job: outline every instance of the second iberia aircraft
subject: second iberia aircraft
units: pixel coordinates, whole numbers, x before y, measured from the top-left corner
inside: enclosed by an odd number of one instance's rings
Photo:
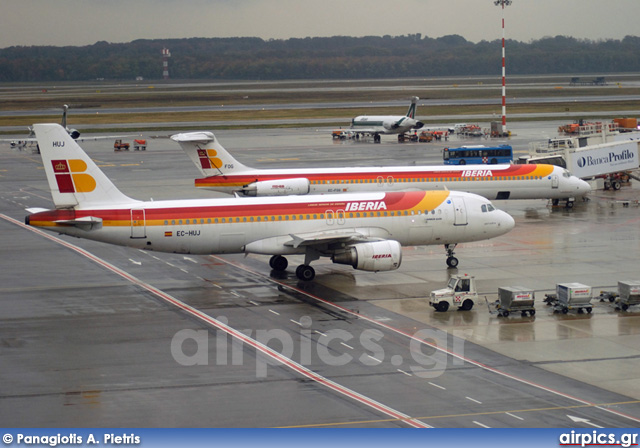
[[[170,138],[179,143],[205,177],[195,180],[196,187],[245,196],[270,196],[384,191],[439,190],[447,189],[474,193],[489,199],[566,199],[569,206],[573,205],[574,198],[583,196],[592,191],[588,183],[572,175],[565,169],[551,165],[506,165],[416,166],[335,168],[257,169],[245,166],[234,158],[219,142],[212,132],[194,132],[174,135]]]
[[[30,209],[25,223],[50,231],[113,244],[163,252],[198,254],[252,253],[272,255],[269,266],[276,271],[286,270],[288,263],[284,255],[301,254],[306,257],[295,272],[300,280],[312,280],[316,273],[309,263],[322,257],[330,257],[333,262],[368,271],[384,271],[397,269],[401,263],[403,246],[430,245],[445,245],[449,254],[448,265],[458,265],[452,251],[457,243],[484,240],[505,234],[514,227],[514,220],[510,215],[493,207],[489,200],[474,194],[449,191],[380,192],[339,195],[298,196],[245,199],[234,198],[155,201],[141,201],[132,199],[121,193],[63,128],[56,124],[35,124],[34,128],[38,141],[55,209]]]

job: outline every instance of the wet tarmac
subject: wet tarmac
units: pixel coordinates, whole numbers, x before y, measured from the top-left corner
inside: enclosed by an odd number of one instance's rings
[[[569,414],[606,427],[637,427],[640,422],[640,305],[621,312],[608,302],[593,301],[593,313],[556,313],[541,300],[561,282],[582,282],[595,290],[616,290],[617,280],[640,280],[640,207],[640,188],[634,183],[617,192],[596,192],[570,210],[543,201],[493,201],[496,206],[515,216],[516,229],[501,238],[458,246],[459,270],[446,269],[443,247],[404,248],[402,268],[393,272],[367,273],[319,259],[314,283],[300,284],[293,273],[272,277],[266,256],[187,256],[146,252],[31,231],[22,225],[27,207],[52,207],[40,156],[1,145],[0,150],[0,248],[0,417],[7,426],[112,426],[116,427],[207,426],[337,426],[360,427],[430,426],[439,427],[576,427]],[[329,128],[215,132],[223,145],[245,164],[256,167],[433,164],[440,162],[442,146],[475,141],[398,144],[389,136],[379,146],[369,142],[332,142]],[[216,193],[194,190],[192,181],[199,173],[174,142],[163,138],[150,138],[147,152],[114,152],[107,142],[86,142],[82,145],[123,192],[138,199],[210,197]],[[522,285],[536,290],[536,316],[497,317],[483,302],[470,311],[435,312],[426,301],[430,291],[444,287],[451,273],[475,275],[482,296],[496,301],[498,287]],[[529,141],[554,137],[558,123],[513,124],[515,153],[524,154]],[[275,361],[256,341],[284,354],[287,360]],[[235,330],[249,337],[241,343],[229,334]]]

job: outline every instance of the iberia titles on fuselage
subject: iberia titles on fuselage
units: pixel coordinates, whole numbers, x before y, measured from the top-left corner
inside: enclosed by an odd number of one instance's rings
[[[463,191],[478,194],[488,199],[570,199],[586,195],[591,190],[588,183],[572,175],[565,169],[551,165],[489,165],[386,167],[266,169],[262,170],[250,168],[237,161],[218,141],[212,132],[196,132],[175,135],[171,138],[179,143],[202,173],[207,177],[195,180],[196,187],[245,196],[266,196],[347,193],[370,191],[440,190],[445,189]]]
[[[120,192],[96,165],[58,124],[35,124],[34,128],[40,148],[46,174],[56,209],[30,209],[25,221],[29,225],[56,232],[108,243],[155,251],[198,254],[251,253],[272,255],[270,267],[280,272],[288,267],[284,255],[302,254],[306,259],[295,272],[301,280],[311,280],[316,275],[309,263],[321,257],[329,257],[335,263],[352,265],[356,269],[375,271],[393,270],[400,266],[403,246],[443,244],[447,249],[449,266],[458,265],[452,251],[457,243],[489,239],[506,233],[514,227],[514,219],[506,213],[495,209],[489,200],[474,194],[451,191],[372,192],[341,195],[294,196],[281,197],[140,201],[132,199]]]

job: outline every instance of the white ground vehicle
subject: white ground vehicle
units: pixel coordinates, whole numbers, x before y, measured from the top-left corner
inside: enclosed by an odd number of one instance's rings
[[[431,292],[429,302],[437,311],[444,312],[454,306],[461,310],[471,310],[478,299],[478,296],[474,277],[467,274],[461,275],[453,275],[450,279],[446,288],[437,290]]]

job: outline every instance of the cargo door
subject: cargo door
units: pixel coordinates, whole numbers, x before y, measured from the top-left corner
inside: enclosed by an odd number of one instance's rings
[[[559,186],[559,179],[558,175],[555,175],[555,174],[551,176],[551,183],[552,189],[557,189]]]
[[[450,198],[454,208],[454,225],[459,226],[468,225],[467,213],[464,198],[462,197],[458,197],[456,198]]]
[[[131,209],[131,238],[146,238],[146,232],[145,209]]]

